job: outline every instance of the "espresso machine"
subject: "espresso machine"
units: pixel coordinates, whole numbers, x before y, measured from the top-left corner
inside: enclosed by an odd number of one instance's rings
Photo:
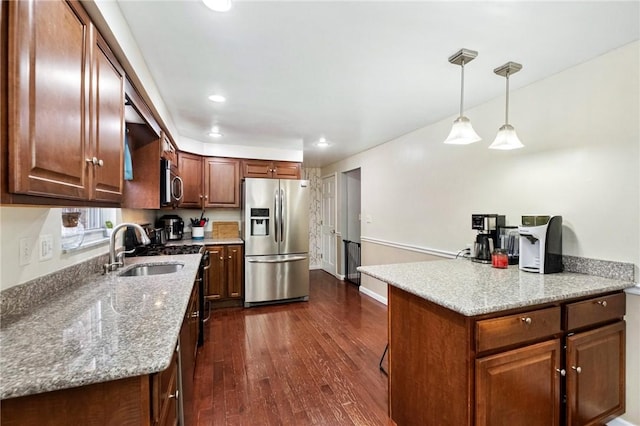
[[[519,226],[519,232],[520,236],[519,245],[520,256],[519,261],[519,269],[525,271],[543,274],[563,272],[562,253],[562,216],[536,215],[527,215],[522,217],[522,226]]]
[[[494,248],[498,247],[497,243],[498,239],[498,229],[505,226],[505,216],[496,214],[472,214],[472,228],[478,232],[474,245],[471,251],[471,260],[475,262],[484,263],[491,263],[491,258]]]

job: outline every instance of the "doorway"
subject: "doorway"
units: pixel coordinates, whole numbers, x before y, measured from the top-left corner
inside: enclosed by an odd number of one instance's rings
[[[337,272],[336,269],[336,211],[336,173],[326,176],[322,178],[321,235],[321,266],[323,270],[335,276]]]
[[[360,168],[343,173],[343,194],[342,201],[344,216],[343,250],[344,256],[344,274],[345,280],[360,286],[360,272],[357,271],[357,267],[361,265],[361,170]]]

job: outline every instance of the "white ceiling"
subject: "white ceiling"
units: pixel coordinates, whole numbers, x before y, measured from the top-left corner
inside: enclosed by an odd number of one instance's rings
[[[447,58],[462,47],[479,51],[478,58],[465,67],[465,109],[504,95],[504,78],[496,76],[492,69],[511,60],[523,64],[523,70],[511,78],[512,90],[558,72],[640,38],[640,2],[588,1],[554,2],[353,1],[236,1],[228,13],[211,12],[200,1],[118,1],[180,136],[207,143],[303,149],[305,165],[323,166],[447,117],[455,118],[459,110],[460,68],[448,63]],[[206,98],[215,92],[228,97],[225,104],[214,104]],[[215,140],[206,135],[215,124],[225,136]],[[323,135],[332,143],[328,149],[319,149],[315,144]]]

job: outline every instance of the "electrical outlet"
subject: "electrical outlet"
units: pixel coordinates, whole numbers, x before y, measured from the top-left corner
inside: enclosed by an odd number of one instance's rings
[[[39,242],[39,261],[44,261],[49,260],[53,258],[53,236],[50,234],[40,235]]]
[[[29,238],[23,238],[19,240],[19,264],[22,266],[27,265],[31,263],[32,249],[31,242]]]

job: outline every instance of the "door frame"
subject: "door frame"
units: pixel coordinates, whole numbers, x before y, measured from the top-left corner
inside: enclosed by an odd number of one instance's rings
[[[338,225],[337,221],[338,203],[338,172],[334,172],[329,174],[321,176],[321,192],[320,196],[321,200],[321,211],[320,224],[321,232],[320,239],[321,237],[320,252],[321,258],[320,262],[321,269],[337,277],[338,266],[339,258],[338,260],[337,239],[340,235],[337,229]],[[332,212],[334,229],[331,247],[332,247],[334,261],[333,266],[333,270],[325,269],[325,263],[324,261],[326,253],[325,254],[324,233],[324,185],[325,179],[330,179],[333,178],[334,200],[333,210]]]

